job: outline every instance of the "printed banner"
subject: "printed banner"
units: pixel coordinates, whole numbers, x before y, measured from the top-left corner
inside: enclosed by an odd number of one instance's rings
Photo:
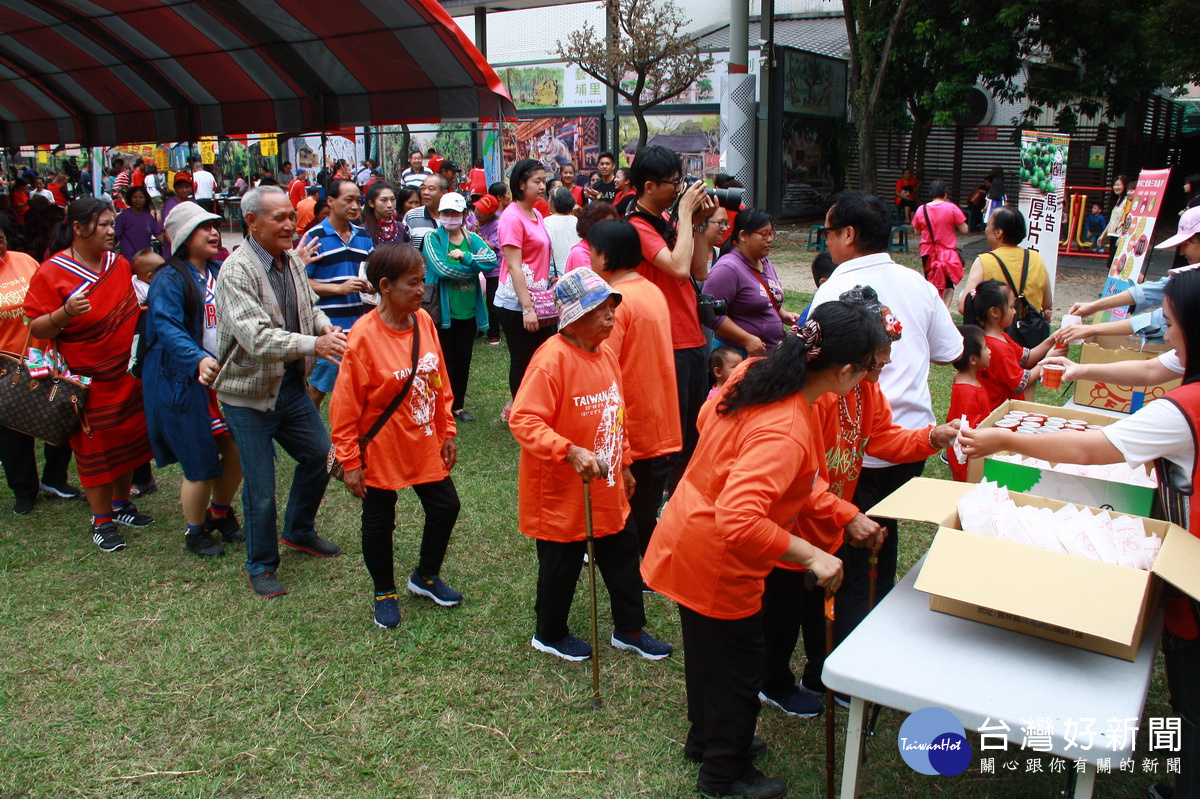
[[[259,139],[260,153],[263,157],[273,157],[278,155],[278,142],[275,134],[262,134]]]
[[[1109,235],[1115,235],[1118,239],[1114,253],[1113,264],[1101,296],[1108,296],[1121,292],[1134,283],[1140,282],[1151,253],[1154,227],[1165,196],[1170,169],[1156,170],[1142,170],[1138,177],[1136,186],[1127,196],[1115,229],[1109,231]],[[1103,317],[1104,321],[1125,319],[1128,314],[1128,308],[1114,308]]]
[[[1020,150],[1020,175],[1019,207],[1027,222],[1027,237],[1020,245],[1040,253],[1052,287],[1055,282],[1059,241],[1059,230],[1065,198],[1066,166],[1070,139],[1068,135],[1054,132],[1022,131]]]
[[[199,150],[202,163],[206,165],[210,165],[215,163],[215,141],[210,138],[208,139],[201,139],[199,143]]]

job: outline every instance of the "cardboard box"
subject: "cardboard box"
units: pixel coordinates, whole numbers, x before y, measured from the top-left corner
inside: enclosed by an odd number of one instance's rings
[[[914,587],[930,595],[933,610],[1128,660],[1135,660],[1147,625],[1158,605],[1162,579],[1191,596],[1200,598],[1200,540],[1184,529],[1166,522],[1142,518],[1146,529],[1164,539],[1155,564],[1148,572],[961,531],[957,503],[974,485],[916,477],[867,512],[871,515],[940,525]],[[1068,503],[1010,492],[1016,504],[1057,509]]]
[[[1160,385],[1144,386],[1126,386],[1088,381],[1076,381],[1074,400],[1079,405],[1101,408],[1128,413],[1134,412],[1148,402],[1160,397],[1181,384],[1181,379]],[[1131,348],[1127,336],[1100,336],[1092,339],[1082,345],[1079,363],[1084,364],[1106,364],[1132,360],[1148,360],[1172,349],[1169,345],[1147,344],[1139,348]]]
[[[1150,487],[1129,485],[1125,483],[1068,474],[995,459],[989,456],[982,459],[971,459],[968,463],[968,482],[975,483],[987,479],[1011,490],[1087,506],[1113,510],[1131,515],[1148,516],[1153,511],[1156,489]],[[1116,419],[1109,415],[1077,409],[1066,410],[1058,407],[1010,399],[979,423],[978,428],[991,427],[1011,410],[1077,419],[1101,426],[1113,423]]]

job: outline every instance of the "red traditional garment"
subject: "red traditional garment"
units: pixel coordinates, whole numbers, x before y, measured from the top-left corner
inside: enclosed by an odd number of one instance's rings
[[[140,381],[128,374],[127,369],[139,308],[132,284],[132,271],[126,258],[105,252],[101,273],[97,275],[62,251],[41,264],[31,281],[25,302],[26,317],[35,318],[58,309],[77,289],[86,291],[92,310],[72,320],[53,343],[72,371],[92,378],[86,409],[90,433],[78,429],[70,441],[83,487],[103,486],[151,459],[152,455],[148,440]]]

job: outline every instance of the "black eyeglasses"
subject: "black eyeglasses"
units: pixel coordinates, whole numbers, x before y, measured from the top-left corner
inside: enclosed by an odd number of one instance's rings
[[[821,230],[820,234],[823,240],[827,241],[830,233],[841,230],[848,226],[829,226],[831,227],[826,227]]]

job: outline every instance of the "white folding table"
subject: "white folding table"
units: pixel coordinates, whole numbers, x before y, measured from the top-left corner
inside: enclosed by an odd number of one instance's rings
[[[933,705],[954,713],[967,730],[981,731],[988,719],[993,730],[1001,720],[1009,726],[1008,742],[1021,746],[1020,728],[1031,719],[1044,718],[1054,722],[1049,754],[1088,763],[1076,776],[1076,797],[1091,798],[1096,772],[1095,761],[1103,757],[1118,761],[1133,752],[1134,738],[1114,741],[1107,734],[1107,719],[1140,718],[1148,692],[1162,621],[1161,611],[1154,617],[1134,663],[937,612],[929,609],[929,596],[913,588],[923,557],[826,660],[822,680],[828,688],[852,697],[846,738],[841,797],[851,799],[858,796],[866,702],[874,703],[908,713]],[[1092,738],[1078,737],[1074,746],[1068,750],[1067,720],[1095,719]],[[1090,740],[1091,750],[1080,750]]]

